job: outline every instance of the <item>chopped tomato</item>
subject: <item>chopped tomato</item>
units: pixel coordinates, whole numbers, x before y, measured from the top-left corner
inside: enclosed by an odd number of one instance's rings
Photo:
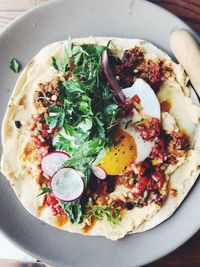
[[[147,186],[148,182],[148,178],[145,176],[141,176],[139,179],[137,184],[136,185],[137,189],[140,194],[143,194]]]
[[[50,206],[54,206],[58,204],[58,200],[53,196],[48,194],[46,200],[47,205]]]
[[[134,102],[140,103],[141,101],[138,95],[135,95],[132,97],[132,101],[136,101]]]
[[[157,182],[159,188],[161,188],[165,181],[165,174],[161,172],[157,171],[156,171],[152,174],[152,178]]]

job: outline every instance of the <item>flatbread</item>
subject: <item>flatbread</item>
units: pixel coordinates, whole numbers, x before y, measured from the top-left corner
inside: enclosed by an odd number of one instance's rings
[[[145,52],[145,59],[164,59],[172,68],[174,76],[163,83],[158,94],[159,101],[170,100],[171,106],[169,116],[165,116],[164,121],[166,118],[165,128],[169,125],[167,118],[172,117],[177,128],[186,132],[193,144],[185,157],[180,159],[175,167],[167,173],[169,181],[168,185],[169,195],[163,207],[160,209],[157,204],[151,204],[142,208],[135,208],[130,211],[125,211],[120,223],[113,227],[106,219],[102,221],[97,221],[93,228],[86,235],[98,235],[105,236],[110,239],[115,240],[123,237],[128,233],[145,231],[156,226],[171,216],[183,200],[195,182],[199,174],[200,156],[199,151],[193,149],[198,138],[194,139],[194,135],[199,136],[197,132],[200,116],[200,107],[194,104],[190,98],[190,91],[187,86],[188,78],[185,74],[183,68],[179,65],[175,64],[168,55],[153,45],[143,40],[114,38],[90,37],[92,38],[74,39],[73,44],[93,43],[100,45],[107,45],[108,41],[112,40],[114,47],[114,54],[121,58],[126,49],[132,48],[136,46],[142,47]],[[42,49],[28,64],[21,74],[17,82],[8,105],[2,128],[2,135],[3,153],[1,163],[1,171],[9,180],[16,194],[23,205],[31,214],[44,221],[58,228],[72,232],[83,233],[82,229],[82,225],[71,224],[70,221],[63,222],[56,216],[52,216],[51,210],[47,207],[43,207],[44,197],[37,197],[40,191],[40,187],[38,183],[38,177],[40,173],[38,163],[39,153],[34,148],[30,141],[29,131],[32,115],[38,115],[39,111],[34,104],[34,94],[38,87],[38,83],[44,83],[60,77],[60,75],[54,68],[51,63],[52,56],[53,56],[61,59],[66,41],[51,44]],[[21,129],[16,129],[14,122],[20,120],[23,126]],[[177,190],[177,194],[173,195],[171,189]]]

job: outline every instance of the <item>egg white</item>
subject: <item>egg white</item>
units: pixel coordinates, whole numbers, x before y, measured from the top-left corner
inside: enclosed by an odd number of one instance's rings
[[[131,98],[136,95],[140,98],[141,102],[140,101],[142,108],[142,114],[143,116],[147,115],[154,118],[160,119],[161,114],[160,109],[160,104],[156,95],[150,85],[143,80],[139,78],[134,83],[131,87],[123,89],[122,91],[126,98]],[[134,109],[134,115],[132,119],[133,122],[138,122],[141,118],[137,111],[137,110]]]
[[[131,124],[130,121],[134,123],[140,120],[146,115],[159,119],[160,119],[161,113],[160,108],[160,104],[156,95],[153,90],[148,83],[141,79],[136,79],[135,83],[130,87],[122,90],[126,98],[131,98],[136,95],[140,98],[140,102],[142,109],[142,117],[134,108],[134,114],[133,118],[123,118],[120,122],[120,127],[134,138],[137,150],[136,164],[137,163],[143,161],[149,156],[155,143],[155,141],[145,141]]]
[[[136,163],[143,161],[149,156],[155,143],[154,141],[148,142],[144,140],[143,139],[140,135],[136,130],[136,129],[130,126],[129,125],[126,129],[125,126],[127,122],[127,119],[123,119],[125,120],[121,121],[120,126],[122,129],[132,136],[135,142],[137,153],[136,159],[135,162]]]

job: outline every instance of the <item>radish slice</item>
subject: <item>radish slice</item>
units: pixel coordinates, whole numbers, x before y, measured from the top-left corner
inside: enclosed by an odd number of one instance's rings
[[[56,172],[52,178],[51,183],[51,188],[54,195],[54,196],[62,201],[66,202],[70,202],[80,198],[84,190],[84,183],[81,177],[76,170],[75,170],[71,168],[63,168]]]
[[[123,93],[119,85],[110,68],[108,58],[107,50],[104,50],[103,54],[102,55],[102,64],[105,75],[110,85],[116,94],[116,95],[123,104],[125,104],[125,98]]]
[[[107,175],[106,173],[101,167],[97,166],[93,166],[92,169],[94,175],[98,178],[103,180],[106,179]]]
[[[55,151],[50,153],[49,153],[42,158],[41,165],[43,172],[47,175],[51,177],[60,169],[63,167],[64,162],[68,160],[70,157],[69,155],[64,152],[60,151]]]

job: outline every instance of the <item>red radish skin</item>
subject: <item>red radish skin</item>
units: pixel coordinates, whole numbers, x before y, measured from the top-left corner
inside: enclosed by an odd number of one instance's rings
[[[57,171],[63,167],[63,163],[69,159],[70,157],[67,153],[60,151],[55,151],[47,154],[42,158],[41,162],[41,166],[44,173],[49,176],[52,177]]]
[[[63,202],[71,202],[81,198],[82,195],[84,191],[84,182],[80,175],[79,175],[77,171],[72,168],[62,168],[56,172],[52,178],[51,183],[51,189],[54,196],[58,199]]]
[[[50,152],[42,157],[43,158],[44,158],[49,155],[56,153],[58,153],[66,155],[70,158],[70,155],[67,153],[63,151],[60,151],[57,150]]]
[[[122,90],[119,85],[110,68],[109,63],[108,57],[107,50],[104,50],[103,54],[102,55],[102,64],[105,75],[111,87],[116,94],[116,95],[122,104],[125,104],[125,97],[122,91]]]
[[[94,175],[98,178],[102,180],[106,179],[107,175],[106,173],[101,167],[97,166],[93,166],[92,169]]]

